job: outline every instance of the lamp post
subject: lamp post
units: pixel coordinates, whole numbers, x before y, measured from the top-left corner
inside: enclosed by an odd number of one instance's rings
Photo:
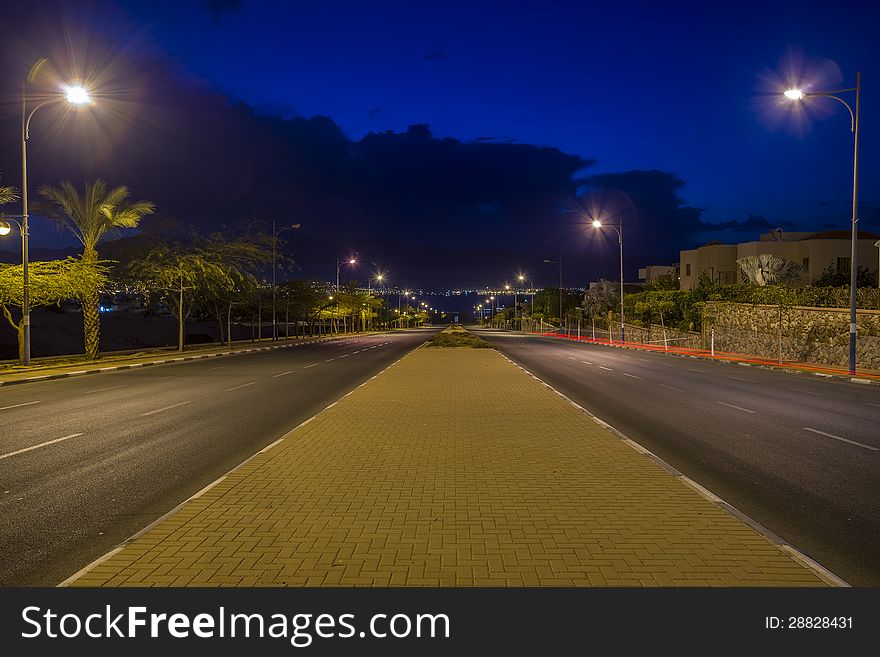
[[[273,285],[272,304],[272,316],[273,342],[278,339],[277,331],[276,312],[276,259],[277,241],[278,235],[286,230],[294,230],[300,228],[300,224],[293,224],[276,230],[276,223],[273,219],[272,226],[272,232],[273,236],[272,247],[272,281]]]
[[[354,265],[356,262],[355,258],[351,257],[345,260],[341,260],[337,258],[336,263],[336,295],[337,299],[334,307],[338,307],[338,300],[340,285],[339,281],[341,268],[344,264]],[[334,309],[334,324],[335,322],[335,317],[336,313]],[[346,323],[344,320],[344,330]]]
[[[878,290],[880,290],[880,240],[878,240],[874,245],[878,250],[878,270],[877,274]]]
[[[622,223],[618,223],[616,226],[611,224],[603,224],[598,218],[592,221],[592,227],[598,230],[606,226],[613,229],[617,233],[619,238],[620,266],[620,308],[621,330],[621,343],[625,342],[624,302],[624,277],[623,256]]]
[[[860,115],[861,73],[856,72],[856,87],[822,92],[805,92],[796,88],[789,89],[784,92],[785,97],[793,101],[802,101],[815,97],[825,97],[833,99],[841,103],[850,112],[851,122],[851,131],[854,136],[853,159],[852,214],[851,223],[850,304],[849,374],[856,375],[857,315],[857,283],[858,257],[858,174]],[[855,109],[836,94],[855,92]]]
[[[371,284],[372,280],[376,280],[380,284],[384,277],[383,274],[379,273],[374,277],[368,274],[368,297],[372,296],[371,295]],[[369,321],[370,327],[372,324],[371,317],[370,316]]]
[[[79,106],[91,104],[92,100],[87,90],[80,85],[62,86],[63,97],[54,97],[37,104],[28,114],[27,81],[22,84],[22,125],[21,134],[22,156],[22,211],[20,228],[22,243],[23,286],[24,285],[22,304],[23,350],[22,365],[30,365],[31,357],[30,297],[29,292],[29,248],[28,244],[29,236],[29,224],[27,168],[27,143],[29,139],[29,130],[30,122],[37,110],[49,104],[65,100],[72,105]],[[31,70],[30,78],[46,60],[40,60]]]
[[[559,271],[559,315],[560,325],[559,327],[561,332],[562,321],[563,321],[562,314],[563,316],[562,302],[563,296],[562,292],[563,280],[563,260],[561,256],[558,261],[554,261],[547,259],[544,260],[545,263],[558,265]]]

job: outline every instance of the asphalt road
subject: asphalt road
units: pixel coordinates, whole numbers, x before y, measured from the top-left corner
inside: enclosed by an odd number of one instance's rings
[[[0,585],[54,585],[103,554],[253,454],[404,355],[436,331],[423,329],[307,344],[289,348],[20,385],[0,390]]]
[[[880,585],[880,387],[683,357],[497,331],[474,331],[520,365],[757,521],[853,585]]]

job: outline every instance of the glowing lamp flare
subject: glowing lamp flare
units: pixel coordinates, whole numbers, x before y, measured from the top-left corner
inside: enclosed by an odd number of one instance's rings
[[[802,100],[806,95],[799,89],[789,89],[784,92],[785,97],[791,100]]]
[[[11,226],[8,222],[4,221],[0,221],[0,236],[5,236],[11,233]]]
[[[601,221],[597,220],[595,220],[592,222],[592,226],[597,229],[601,228],[603,226],[602,225]]]
[[[91,104],[92,100],[87,90],[81,86],[75,85],[77,86],[65,86],[63,89],[65,93],[66,100],[72,104],[77,105]]]

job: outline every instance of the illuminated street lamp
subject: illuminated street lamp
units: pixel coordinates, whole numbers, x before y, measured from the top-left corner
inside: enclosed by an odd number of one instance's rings
[[[592,224],[593,228],[599,230],[606,226],[613,229],[617,233],[619,238],[620,260],[620,306],[621,328],[621,343],[625,342],[624,302],[624,277],[623,256],[622,223],[618,223],[616,226],[611,224],[604,224],[598,219],[593,219]]]
[[[368,297],[371,296],[371,284],[372,280],[376,280],[380,284],[383,279],[385,275],[378,273],[374,276],[368,275]],[[370,325],[372,325],[372,317],[367,318],[370,320]]]
[[[800,102],[815,97],[825,97],[833,99],[842,104],[849,112],[851,119],[851,131],[854,137],[851,234],[850,285],[850,329],[849,352],[849,372],[852,376],[856,374],[857,315],[856,310],[857,305],[858,233],[858,173],[861,87],[860,72],[856,72],[856,87],[822,92],[805,92],[797,88],[792,88],[785,91],[784,96],[790,100]],[[836,94],[855,92],[855,109]]]
[[[61,87],[62,95],[54,96],[37,104],[28,114],[27,80],[22,84],[22,130],[21,134],[22,150],[22,215],[15,217],[21,219],[22,258],[24,287],[22,305],[23,350],[22,365],[29,365],[31,358],[31,335],[30,312],[29,277],[29,249],[28,245],[29,235],[29,222],[27,168],[27,143],[29,139],[29,127],[34,114],[42,107],[57,102],[65,101],[74,106],[85,106],[93,102],[88,92],[83,86],[77,84]],[[31,70],[30,79],[36,71],[47,60],[40,60]]]
[[[356,259],[352,257],[346,260],[341,260],[337,258],[336,263],[337,266],[336,271],[336,292],[338,296],[340,284],[339,280],[341,268],[344,264],[352,265],[356,264]]]

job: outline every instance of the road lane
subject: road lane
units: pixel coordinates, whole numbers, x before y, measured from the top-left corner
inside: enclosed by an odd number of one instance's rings
[[[411,350],[434,332],[426,329],[307,344],[271,352],[257,352],[226,357],[222,364],[206,359],[14,386],[0,390],[0,408],[38,400],[42,403],[3,410],[0,455],[25,450],[0,461],[0,585],[52,585],[110,549],[200,489]],[[332,354],[349,354],[349,358],[306,368]],[[272,378],[281,371],[291,371],[286,377]]]
[[[880,388],[847,382],[648,352],[629,352],[607,346],[493,331],[476,331],[507,356],[770,529],[851,583],[880,585],[880,562],[876,558],[880,537]]]

